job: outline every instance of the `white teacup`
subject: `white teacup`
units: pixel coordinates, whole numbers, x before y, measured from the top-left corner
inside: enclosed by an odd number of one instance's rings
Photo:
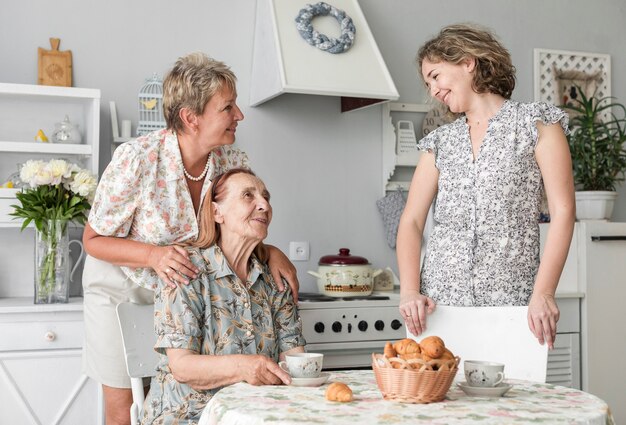
[[[466,379],[468,385],[480,387],[494,387],[500,384],[504,380],[505,376],[503,371],[505,364],[486,361],[466,360],[464,363],[464,371]]]
[[[319,353],[293,353],[295,354],[285,355],[285,361],[279,362],[279,366],[286,372],[290,374],[293,378],[316,378],[320,376],[323,363],[323,354]]]

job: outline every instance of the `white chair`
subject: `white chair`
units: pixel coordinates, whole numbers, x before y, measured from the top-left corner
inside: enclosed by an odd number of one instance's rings
[[[127,370],[131,380],[133,402],[130,412],[132,425],[137,425],[142,412],[143,403],[145,398],[143,382],[143,378],[155,376],[159,357],[154,348],[156,337],[154,331],[154,308],[153,304],[143,305],[126,302],[118,304],[116,308],[122,338]]]
[[[507,379],[519,379],[537,382],[546,382],[548,348],[546,344],[541,345],[529,329],[527,321],[527,307],[510,306],[502,307],[455,307],[438,305],[433,313],[427,317],[427,330],[417,338],[407,331],[408,336],[418,341],[429,335],[436,335],[442,338],[449,349],[461,358],[461,364],[465,360],[481,360],[505,363],[505,375]],[[455,380],[465,380],[462,366]]]

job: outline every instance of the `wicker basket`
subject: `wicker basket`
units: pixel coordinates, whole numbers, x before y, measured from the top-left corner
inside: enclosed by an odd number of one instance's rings
[[[378,386],[385,400],[390,400],[408,403],[429,403],[443,400],[457,372],[460,358],[456,356],[453,360],[443,361],[433,360],[426,362],[420,359],[405,360],[400,358],[393,358],[389,359],[383,355],[374,353],[372,365]],[[434,366],[438,370],[433,370]],[[396,365],[395,369],[392,363]]]

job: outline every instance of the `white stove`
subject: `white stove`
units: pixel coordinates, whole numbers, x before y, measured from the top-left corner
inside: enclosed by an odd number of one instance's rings
[[[316,294],[299,293],[299,305],[298,305],[308,352],[319,352],[324,354],[324,370],[332,370],[371,367],[372,352],[382,352],[386,341],[395,341],[406,337],[406,329],[398,309],[400,294],[396,292],[374,292],[371,296],[352,298],[334,298]]]

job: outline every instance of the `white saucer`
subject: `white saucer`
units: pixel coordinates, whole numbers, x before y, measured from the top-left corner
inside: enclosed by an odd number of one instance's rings
[[[292,378],[291,386],[315,387],[317,387],[325,383],[330,378],[331,374],[328,372],[321,372],[320,376],[315,378]]]
[[[508,391],[512,388],[512,385],[503,382],[494,387],[482,387],[470,386],[464,381],[457,383],[457,386],[469,396],[486,397],[501,397]]]

